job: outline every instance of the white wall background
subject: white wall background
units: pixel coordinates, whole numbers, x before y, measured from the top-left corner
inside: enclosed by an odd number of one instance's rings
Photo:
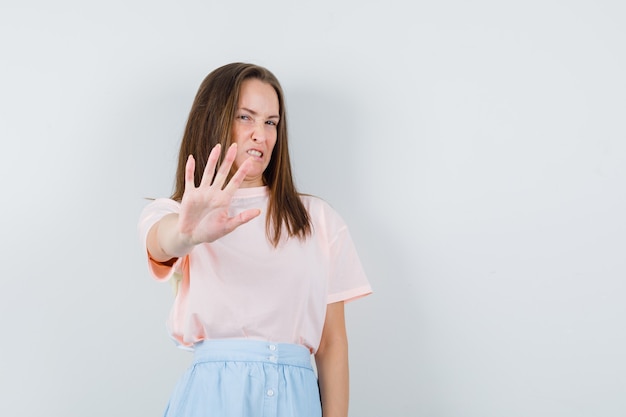
[[[135,223],[147,197],[171,194],[176,154],[186,116],[199,83],[211,69],[232,61],[250,61],[269,67],[282,82],[287,94],[295,171],[300,189],[328,199],[347,220],[376,294],[348,306],[348,322],[351,341],[352,389],[351,416],[500,417],[617,417],[626,415],[626,25],[626,7],[621,1],[369,1],[267,2],[110,0],[106,1],[3,1],[0,7],[0,176],[2,180],[1,253],[4,260],[0,294],[0,416],[158,416],[190,357],[167,339],[164,323],[172,298],[169,286],[150,281],[139,246]]]

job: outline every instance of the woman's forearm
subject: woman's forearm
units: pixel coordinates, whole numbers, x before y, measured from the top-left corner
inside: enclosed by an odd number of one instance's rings
[[[321,342],[315,357],[318,373],[322,406],[323,417],[347,417],[349,400],[349,380],[348,347],[343,307],[343,302],[328,305],[327,315]]]
[[[177,223],[178,219],[178,214],[169,214],[164,217],[154,225],[148,234],[147,241],[147,248],[150,255],[156,262],[166,262],[172,259],[181,257],[189,253],[194,246],[183,238],[179,232]]]

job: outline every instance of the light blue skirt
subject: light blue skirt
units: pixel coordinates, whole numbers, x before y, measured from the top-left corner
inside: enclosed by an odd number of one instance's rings
[[[305,346],[249,340],[212,340],[201,342],[194,346],[194,361],[178,383],[165,412],[166,417],[321,417],[321,405],[317,379],[312,367],[310,353]]]

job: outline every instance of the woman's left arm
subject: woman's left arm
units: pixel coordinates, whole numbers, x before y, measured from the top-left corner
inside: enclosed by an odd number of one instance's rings
[[[348,346],[344,312],[344,301],[328,304],[320,345],[315,355],[315,361],[317,366],[322,406],[322,417],[348,417],[349,386]]]

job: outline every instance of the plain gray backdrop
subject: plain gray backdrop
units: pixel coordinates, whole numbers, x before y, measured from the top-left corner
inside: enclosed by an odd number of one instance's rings
[[[178,146],[191,102],[202,79],[214,68],[232,61],[255,62],[274,71],[286,92],[295,177],[300,190],[327,199],[347,221],[375,293],[347,306],[352,382],[351,417],[621,417],[626,415],[626,35],[626,8],[622,1],[328,1],[116,1],[4,1],[0,4],[0,170],[3,197],[0,233],[3,267],[0,295],[0,416],[158,416],[191,357],[171,343],[163,327],[172,301],[171,288],[150,279],[135,228],[146,198],[171,194]]]

